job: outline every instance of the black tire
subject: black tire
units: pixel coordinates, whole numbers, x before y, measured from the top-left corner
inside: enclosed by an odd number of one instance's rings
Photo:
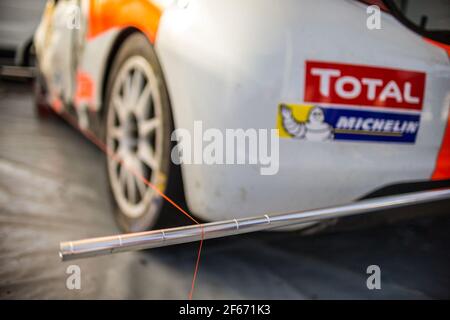
[[[169,99],[162,71],[152,46],[144,35],[140,33],[133,33],[122,43],[114,59],[107,81],[105,101],[105,109],[103,115],[103,127],[104,141],[107,141],[108,113],[111,107],[111,96],[116,79],[123,65],[131,58],[137,56],[144,57],[157,79],[159,96],[161,101],[162,111],[162,130],[163,134],[161,167],[160,172],[162,175],[161,182],[157,186],[161,192],[166,193],[169,182],[172,164],[170,156],[171,150],[171,144],[170,135],[173,129],[173,123]],[[112,183],[112,179],[109,172],[108,161],[112,161],[110,156],[107,158],[106,165],[110,197],[114,214],[120,228],[126,232],[135,232],[147,230],[154,226],[161,212],[165,200],[156,192],[152,200],[145,204],[145,211],[140,217],[131,217],[122,211],[113,189]]]

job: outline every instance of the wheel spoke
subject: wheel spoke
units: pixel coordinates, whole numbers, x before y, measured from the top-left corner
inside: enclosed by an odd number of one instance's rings
[[[142,161],[153,170],[157,170],[158,168],[158,163],[153,149],[150,145],[150,144],[143,140],[142,139],[139,143],[138,150],[138,156],[141,161]]]
[[[110,135],[113,139],[118,140],[120,140],[124,135],[124,129],[120,126],[115,126],[110,129]]]
[[[132,83],[131,74],[127,74],[127,75],[123,84],[123,97],[124,103],[126,108],[131,108],[133,102],[132,101]]]
[[[151,87],[150,83],[147,83],[144,88],[140,94],[138,98],[134,109],[136,115],[138,119],[144,120],[148,111],[150,111],[146,108],[151,108]]]
[[[144,80],[143,76],[141,72],[137,70],[135,70],[132,76],[131,81],[131,97],[132,105],[133,109],[136,103],[137,103],[139,96],[141,92],[143,81]]]
[[[117,153],[115,154],[113,154],[110,164],[112,168],[112,169],[115,173],[117,178],[118,173],[119,175],[120,173],[121,168],[121,164],[118,160],[117,157]]]
[[[112,152],[112,154],[111,158],[114,162],[115,164],[123,166],[124,156],[124,152],[123,147],[120,146],[120,143],[119,146],[116,150],[112,150],[112,149],[108,152]]]
[[[125,123],[127,115],[127,111],[126,106],[123,101],[119,96],[115,96],[113,99],[113,106],[119,119],[120,123]]]
[[[141,137],[145,137],[158,128],[160,124],[160,119],[156,118],[154,118],[147,120],[143,120],[139,122],[139,134]]]
[[[147,190],[147,186],[146,185],[141,178],[137,178],[136,181],[141,198],[144,198],[145,195]]]
[[[124,164],[121,164],[119,168],[119,183],[122,188],[123,192],[125,189],[127,179],[128,171],[125,167]]]
[[[141,197],[142,198],[143,198],[146,192],[147,188],[146,184],[144,182],[145,176],[144,169],[144,165],[138,158],[138,157],[133,156],[132,161],[133,171],[136,176],[135,175],[135,180],[137,187],[137,189]]]
[[[135,177],[133,174],[129,173],[127,175],[127,191],[129,200],[133,203],[136,203],[137,201],[137,193],[135,181]]]

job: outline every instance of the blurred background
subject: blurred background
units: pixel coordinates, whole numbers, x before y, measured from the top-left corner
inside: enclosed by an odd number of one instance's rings
[[[30,49],[32,37],[40,19],[45,6],[46,0],[2,0],[0,3],[0,63],[4,71],[4,66],[25,65],[31,64],[28,60],[27,54]]]
[[[72,262],[60,262],[57,252],[60,241],[118,233],[111,211],[107,195],[104,156],[97,148],[73,128],[55,116],[39,118],[34,110],[32,85],[33,77],[32,61],[27,54],[31,48],[31,39],[45,5],[45,0],[0,0],[0,299],[104,298],[109,299],[184,299],[188,297],[197,256],[198,243],[127,253]],[[204,243],[194,297],[200,299],[443,299],[450,299],[450,216],[450,202],[404,208],[402,212],[386,212],[384,223],[338,232],[330,232],[309,236],[293,232],[258,233],[221,240],[209,240]],[[69,290],[66,286],[67,268],[72,263],[81,267],[81,290]],[[366,267],[376,264],[381,268],[382,290],[368,290]],[[423,22],[423,16],[418,14],[420,7],[408,5],[408,1],[399,1],[401,5],[410,8],[411,17],[419,24]],[[179,220],[163,221],[164,226],[185,225],[191,222],[181,216]],[[440,12],[442,25],[449,29],[449,12]],[[393,217],[401,214],[416,217],[409,220],[398,221]],[[447,9],[450,1],[441,0]]]

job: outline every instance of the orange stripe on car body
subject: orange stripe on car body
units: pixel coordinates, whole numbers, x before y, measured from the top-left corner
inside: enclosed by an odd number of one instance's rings
[[[436,166],[432,176],[432,180],[439,180],[450,179],[450,113],[447,122],[446,129],[436,163]]]
[[[77,87],[76,85],[75,102],[75,106],[76,106],[82,103],[87,103],[91,107],[92,107],[94,92],[94,82],[88,73],[82,71],[78,71],[76,77],[76,81]]]
[[[450,179],[450,110],[449,113],[445,131],[441,146],[438,155],[436,162],[435,169],[432,175],[431,180],[441,180]],[[426,42],[445,50],[450,59],[450,45],[446,44],[426,38],[423,38]]]
[[[140,30],[147,36],[151,43],[154,43],[160,19],[162,13],[162,9],[151,1],[147,0],[91,0],[89,11],[89,29],[87,35],[89,40],[112,28],[119,27],[134,27]]]
[[[446,44],[436,41],[427,38],[423,38],[425,41],[446,51],[449,57],[450,57],[450,45]]]

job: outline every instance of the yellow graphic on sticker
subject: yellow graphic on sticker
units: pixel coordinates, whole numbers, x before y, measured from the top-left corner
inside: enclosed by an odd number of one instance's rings
[[[283,119],[282,114],[281,112],[283,107],[287,107],[291,109],[293,117],[298,121],[302,122],[306,122],[308,118],[308,115],[310,111],[314,106],[315,105],[310,105],[288,104],[279,104],[278,108],[277,117],[277,129],[279,129],[279,136],[282,137],[287,138],[291,138],[292,136],[291,134],[287,132],[283,124]]]
[[[277,120],[277,129],[279,129],[279,136],[282,138],[290,138],[303,139],[313,141],[321,141],[332,140],[334,137],[334,130],[332,126],[325,121],[325,112],[321,107],[307,104],[287,104],[283,103],[278,105]]]

